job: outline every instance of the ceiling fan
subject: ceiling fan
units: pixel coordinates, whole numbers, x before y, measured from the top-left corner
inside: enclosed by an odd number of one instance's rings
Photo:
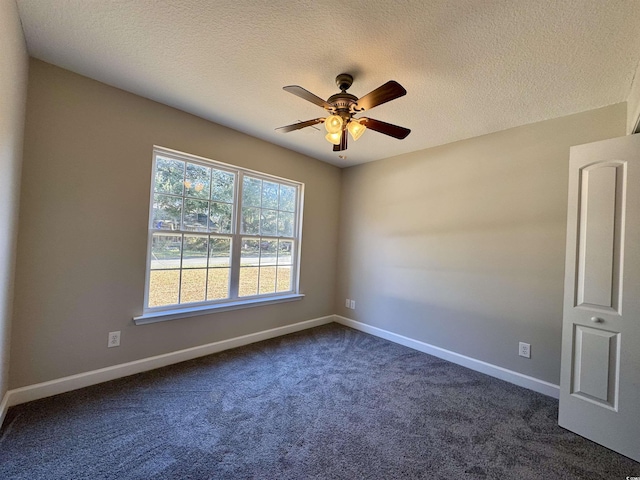
[[[324,137],[333,145],[333,151],[342,151],[347,149],[347,130],[354,140],[358,140],[367,128],[398,139],[405,139],[412,130],[366,117],[355,118],[354,115],[405,95],[407,91],[397,82],[392,80],[388,82],[360,98],[346,92],[351,86],[354,78],[349,74],[343,73],[336,76],[336,84],[341,91],[325,100],[297,85],[285,86],[284,90],[319,106],[325,109],[329,115],[325,118],[318,118],[278,128],[275,130],[284,133],[290,132],[324,122],[328,134]]]

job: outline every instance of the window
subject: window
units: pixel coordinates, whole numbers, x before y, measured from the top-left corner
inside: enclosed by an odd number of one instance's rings
[[[250,301],[282,298],[298,293],[298,261],[300,248],[302,184],[186,154],[156,147],[154,151],[150,209],[145,314],[169,311],[173,312],[251,303]]]

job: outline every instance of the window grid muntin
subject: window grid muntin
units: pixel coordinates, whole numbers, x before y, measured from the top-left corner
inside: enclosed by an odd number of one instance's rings
[[[183,199],[188,198],[183,185],[183,195],[159,192],[153,188],[151,193],[147,268],[146,273],[145,298],[145,311],[152,312],[195,307],[262,298],[277,297],[298,291],[302,209],[303,204],[302,197],[304,185],[290,180],[223,163],[157,147],[155,147],[153,157],[152,184],[155,188],[157,161],[157,157],[184,162],[183,182],[188,163],[209,167],[212,175],[214,170],[232,174],[234,178],[233,203],[221,202],[210,198],[214,183],[211,176],[208,201],[226,203],[232,206],[231,233],[221,233],[213,231],[203,232],[184,230],[153,229],[153,219],[153,194],[158,193]],[[228,282],[229,297],[223,299],[207,300],[208,292],[208,272],[205,280],[206,286],[205,301],[171,304],[158,307],[149,307],[150,267],[151,242],[154,233],[189,235],[196,234],[231,238],[230,267],[219,267],[229,269]],[[239,297],[239,288],[241,240],[242,235],[257,238],[263,237],[274,240],[292,241],[291,265],[282,265],[290,268],[289,289],[285,291],[279,291],[276,276],[275,293],[259,294],[259,283],[256,295]],[[280,210],[280,193],[278,197],[278,212],[294,213],[293,224],[293,237],[277,236],[279,216],[276,222],[276,235],[261,235],[241,234],[243,179],[245,175],[260,180],[264,186],[264,181],[279,184],[279,193],[282,186],[292,188],[295,195],[293,200],[294,212],[287,210]],[[179,282],[179,302],[182,302],[182,258],[185,249],[181,249],[181,264]],[[262,187],[260,198],[262,210]],[[275,265],[277,275],[279,265]],[[184,216],[184,204],[181,217]]]
[[[275,294],[289,293],[294,291],[294,282],[293,273],[295,264],[296,252],[296,242],[294,237],[253,236],[247,235],[241,235],[240,241],[249,240],[254,240],[258,242],[258,257],[256,265],[241,265],[241,268],[248,269],[258,269],[258,281],[256,289],[260,293],[261,271],[262,267],[275,268]],[[263,253],[262,243],[264,238],[265,241],[276,241],[275,264],[262,264]],[[280,267],[290,267],[289,289],[278,291],[278,276]],[[291,251],[289,256],[291,260],[287,263],[281,263],[280,258],[280,246],[281,242],[291,242]],[[242,296],[239,295],[240,298],[245,298],[252,297],[248,295]],[[252,296],[262,296],[268,294],[262,294],[258,293]]]
[[[257,293],[254,295],[243,296],[239,298],[249,298],[258,297],[271,294],[272,293],[260,293],[262,266],[262,239],[271,240],[278,240],[277,245],[280,245],[280,239],[292,242],[292,250],[297,250],[297,240],[295,236],[290,237],[278,235],[280,215],[281,212],[288,214],[294,213],[292,229],[295,235],[298,231],[299,212],[295,212],[299,207],[299,201],[300,189],[294,186],[294,211],[284,210],[280,210],[281,196],[281,186],[293,187],[292,185],[282,182],[267,180],[259,175],[246,175],[251,179],[261,180],[260,195],[259,194],[260,205],[250,204],[246,207],[244,203],[245,198],[243,193],[239,207],[241,211],[245,208],[260,208],[259,234],[245,233],[242,228],[242,220],[240,226],[241,243],[245,238],[258,240],[259,250],[258,265],[241,267],[239,268],[256,268],[258,272],[256,289]],[[278,185],[277,209],[267,208],[264,207],[264,189],[265,181],[269,183],[274,183]],[[276,233],[273,235],[262,233],[262,225],[263,211],[277,211],[276,222]],[[283,265],[291,268],[289,284],[289,290],[278,292],[278,246],[276,252],[275,279],[275,290],[273,294],[285,293],[294,291],[294,280],[293,275],[294,257],[292,251],[291,264]],[[242,176],[241,183],[244,189],[244,183],[245,175]],[[240,297],[240,292],[238,289],[238,294]]]
[[[161,195],[178,200],[181,206],[180,219],[180,227],[176,230],[181,231],[206,232],[213,233],[233,233],[233,226],[235,195],[235,183],[237,183],[238,172],[222,167],[195,159],[179,158],[173,158],[167,155],[159,154],[156,153],[154,160],[153,190],[154,202],[155,205],[155,195]],[[158,158],[171,161],[183,162],[182,175],[182,194],[160,191],[156,187]],[[208,169],[208,193],[204,197],[198,196],[190,195],[191,188],[185,185],[188,180],[187,175],[189,164],[191,164]],[[212,198],[212,193],[214,184],[213,179],[214,171],[218,171],[232,175],[234,179],[234,196],[231,202]],[[190,230],[187,227],[187,210],[186,206],[188,201],[194,202],[206,202],[206,223],[205,230],[200,230],[196,229]],[[231,232],[223,232],[212,230],[211,225],[212,204],[218,204],[229,205],[231,209]],[[155,228],[154,221],[155,215],[150,215],[150,228]],[[173,229],[160,229],[163,230],[175,230]]]
[[[206,305],[214,300],[207,300],[209,287],[209,271],[213,269],[225,269],[229,270],[229,279],[231,276],[231,259],[233,247],[233,236],[223,234],[185,231],[183,232],[178,231],[154,230],[151,236],[151,243],[154,237],[158,235],[180,237],[180,254],[178,267],[172,268],[151,268],[151,260],[149,266],[149,276],[151,272],[172,271],[179,272],[178,283],[178,303],[147,308],[157,309],[165,307],[187,305],[191,306],[202,305]],[[183,283],[184,271],[195,271],[204,269],[205,273],[204,285],[205,283],[205,300],[200,302],[190,302],[182,303],[183,291],[182,287]],[[198,267],[189,267],[185,266],[185,241],[186,237],[199,237],[206,238],[207,244],[206,266]],[[227,239],[229,242],[229,257],[228,266],[212,266],[210,261],[211,259],[211,239]],[[217,301],[231,300],[231,290],[228,279],[227,286],[228,296],[216,299]],[[149,300],[147,300],[147,307],[149,304]]]
[[[295,291],[295,282],[296,278],[294,276],[295,272],[294,267],[296,266],[297,244],[295,237],[252,236],[250,235],[242,235],[239,241],[243,242],[245,239],[258,241],[258,257],[256,265],[241,265],[240,268],[245,269],[258,269],[258,281],[256,289],[260,293],[260,271],[262,267],[275,267],[275,275],[276,294],[290,293]],[[277,241],[275,264],[262,265],[262,254],[263,256],[262,243],[263,239],[267,241]],[[278,291],[278,276],[280,267],[289,267],[291,270],[289,284],[289,289]],[[290,263],[280,263],[279,247],[281,241],[287,241],[291,242],[291,259]],[[269,294],[258,294],[241,296],[238,290],[238,298],[246,299],[255,296],[263,296]]]
[[[298,231],[298,224],[300,215],[298,210],[299,206],[300,190],[299,186],[288,183],[261,177],[259,174],[243,174],[241,183],[244,190],[245,177],[261,181],[260,193],[259,197],[260,201],[259,205],[253,204],[244,205],[244,192],[240,198],[242,202],[238,205],[242,215],[245,208],[259,208],[259,225],[258,234],[254,234],[244,231],[243,226],[243,222],[241,222],[239,232],[243,235],[262,235],[262,236],[295,238]],[[267,207],[264,206],[264,183],[278,184],[277,208]],[[276,234],[267,234],[262,231],[263,211],[276,212],[275,229]],[[293,236],[279,235],[279,225],[281,217],[280,213],[289,214],[293,214],[293,223],[292,228]],[[281,208],[281,188],[283,185],[290,188],[294,188],[293,211]]]

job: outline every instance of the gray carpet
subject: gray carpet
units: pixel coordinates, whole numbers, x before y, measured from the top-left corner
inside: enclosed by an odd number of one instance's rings
[[[402,478],[455,479],[620,479],[640,475],[640,465],[556,426],[558,401],[407,348],[336,324],[332,324],[11,408],[0,432],[0,479],[297,479],[397,479]]]

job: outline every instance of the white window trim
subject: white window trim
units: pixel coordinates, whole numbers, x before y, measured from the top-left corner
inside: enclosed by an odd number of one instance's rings
[[[147,252],[143,314],[133,318],[136,325],[188,317],[257,306],[300,300],[305,296],[300,293],[299,286],[302,234],[302,223],[304,196],[304,184],[280,177],[186,153],[154,145],[152,156],[151,188],[150,189]],[[156,169],[156,155],[165,156],[186,162],[203,165],[208,167],[235,173],[235,182],[233,208],[234,227],[231,234],[218,234],[214,232],[189,232],[195,234],[200,234],[232,238],[230,277],[230,294],[238,293],[238,283],[241,257],[240,238],[245,237],[260,237],[241,233],[241,219],[242,179],[245,174],[265,180],[270,180],[297,188],[296,204],[297,208],[293,237],[262,237],[275,239],[284,238],[293,240],[295,247],[291,276],[291,290],[274,293],[183,304],[175,304],[159,307],[148,307],[151,265],[151,244],[154,233],[171,231],[152,228],[154,190]],[[180,230],[181,235],[185,231]]]
[[[196,316],[204,315],[241,309],[302,300],[305,294],[291,294],[289,293],[284,295],[255,298],[248,300],[244,300],[187,308],[160,311],[147,313],[133,318],[135,324],[140,325]]]

